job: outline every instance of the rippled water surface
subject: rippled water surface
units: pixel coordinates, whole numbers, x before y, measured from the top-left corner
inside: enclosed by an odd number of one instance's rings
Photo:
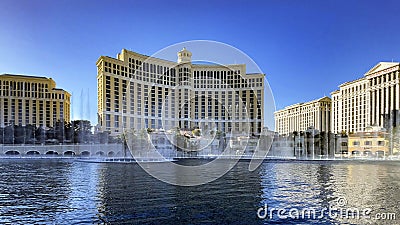
[[[96,163],[87,163],[64,159],[0,159],[0,224],[164,224],[338,224],[400,224],[400,162],[293,162],[271,161],[265,162],[254,172],[248,172],[248,162],[241,162],[222,178],[208,184],[194,187],[183,187],[166,184],[148,175],[136,164]],[[358,218],[335,217],[324,214],[320,218],[310,217],[279,218],[276,210],[268,217],[261,219],[257,216],[257,211],[263,206],[262,215],[266,204],[269,213],[273,209],[315,209],[318,217],[323,209],[335,203],[341,203],[344,208],[371,209],[370,215],[374,216],[378,213],[391,213],[397,215],[395,219],[378,220],[364,217]],[[190,165],[195,162],[187,160],[181,163]],[[179,172],[175,171],[171,176],[179,176]]]

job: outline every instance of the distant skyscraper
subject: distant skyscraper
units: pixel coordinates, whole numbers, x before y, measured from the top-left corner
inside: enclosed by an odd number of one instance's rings
[[[71,95],[65,90],[57,88],[55,81],[50,78],[34,76],[3,74],[0,77],[0,103],[1,107],[0,114],[0,119],[1,127],[13,124],[20,125],[25,125],[30,124],[38,126],[53,127],[56,121],[70,121],[70,99]]]
[[[121,53],[115,58],[102,56],[97,60],[98,106],[98,118],[101,129],[105,131],[110,131],[113,136],[119,134],[125,129],[161,128],[166,130],[178,127],[182,129],[190,129],[196,127],[211,129],[227,132],[249,133],[255,135],[260,134],[263,126],[264,74],[246,74],[246,65],[242,64],[227,65],[193,64],[191,60],[192,53],[185,49],[178,52],[178,61],[174,62],[147,56],[123,49]]]

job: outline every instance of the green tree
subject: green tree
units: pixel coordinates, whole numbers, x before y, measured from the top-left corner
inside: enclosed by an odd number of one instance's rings
[[[64,122],[64,129],[65,141],[63,142],[72,143],[74,142],[74,128],[72,124],[73,123],[68,122]]]
[[[74,143],[87,143],[91,141],[91,129],[92,127],[90,121],[86,120],[74,120],[76,121],[72,121],[72,124],[74,132],[73,134],[74,136]]]
[[[64,142],[66,137],[65,134],[66,136],[65,127],[65,122],[58,120],[55,124],[54,128],[55,136],[54,138],[58,140],[61,144],[62,143]]]
[[[393,127],[391,133],[392,131],[392,136],[389,141],[389,146],[391,149],[393,155],[399,155],[400,151],[400,126],[395,126],[397,127]]]
[[[201,136],[201,130],[199,129],[194,129],[192,132],[193,135],[196,136]]]
[[[25,133],[26,137],[25,142],[27,144],[35,144],[36,140],[35,139],[35,135],[34,135],[36,128],[34,125],[30,124],[29,124],[25,126]]]
[[[46,131],[45,133],[45,129],[41,124],[40,126],[36,128],[35,134],[35,138],[37,141],[38,142],[42,144],[46,143],[45,142],[46,136],[45,138]]]

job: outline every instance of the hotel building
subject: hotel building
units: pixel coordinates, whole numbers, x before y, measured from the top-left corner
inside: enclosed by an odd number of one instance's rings
[[[118,135],[125,129],[133,129],[137,130],[145,128],[162,129],[168,130],[177,127],[184,129],[199,128],[241,133],[245,132],[256,135],[260,134],[263,126],[264,74],[246,74],[246,65],[242,64],[227,65],[193,64],[191,60],[192,53],[185,49],[178,52],[178,61],[175,62],[147,56],[123,49],[121,53],[115,58],[102,56],[97,60],[98,106],[98,118],[100,127],[104,131],[110,131],[112,135]]]
[[[366,73],[363,78],[345,83],[339,86],[339,90],[332,92],[332,132],[337,133],[345,132],[348,133],[360,132],[364,131],[367,126],[374,126],[383,127],[388,129],[392,126],[396,126],[400,123],[399,112],[400,93],[399,90],[400,72],[399,63],[387,62],[380,62]]]
[[[65,90],[56,88],[56,82],[50,78],[34,76],[3,74],[0,77],[0,103],[1,107],[0,114],[0,126],[2,127],[14,124],[23,126],[30,124],[38,126],[53,127],[56,121],[70,121],[70,99],[71,95]]]
[[[370,96],[368,90],[369,83],[367,79],[363,78],[353,81],[347,82],[339,86],[340,90],[335,91],[331,93],[332,99],[332,125],[331,125],[333,133],[350,132],[362,132],[369,124],[369,100]]]
[[[357,156],[383,156],[391,154],[389,151],[389,141],[387,138],[387,132],[385,130],[378,127],[366,127],[365,130],[366,131],[349,134],[348,139],[348,157]]]
[[[282,135],[286,135],[290,134],[295,131],[306,131],[309,127],[313,127],[318,130],[326,132],[330,130],[331,111],[331,99],[328,97],[322,97],[322,98],[308,102],[303,103],[299,103],[285,107],[284,109],[279,110],[274,113],[275,121],[275,131]]]

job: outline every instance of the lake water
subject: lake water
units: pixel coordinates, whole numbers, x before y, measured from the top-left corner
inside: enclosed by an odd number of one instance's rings
[[[254,172],[248,171],[248,162],[242,160],[229,172],[221,178],[205,185],[189,187],[174,186],[162,182],[148,175],[138,164],[96,163],[88,163],[65,159],[0,159],[0,224],[157,224],[332,224],[400,224],[400,162],[374,162],[370,161],[360,162],[351,161],[345,162],[307,162],[271,161],[265,162]],[[330,215],[322,210],[336,204],[343,209],[352,209],[345,214]],[[315,214],[295,214],[296,210],[315,210]],[[356,218],[355,208],[365,214]],[[189,165],[196,162],[189,160],[179,162]]]

